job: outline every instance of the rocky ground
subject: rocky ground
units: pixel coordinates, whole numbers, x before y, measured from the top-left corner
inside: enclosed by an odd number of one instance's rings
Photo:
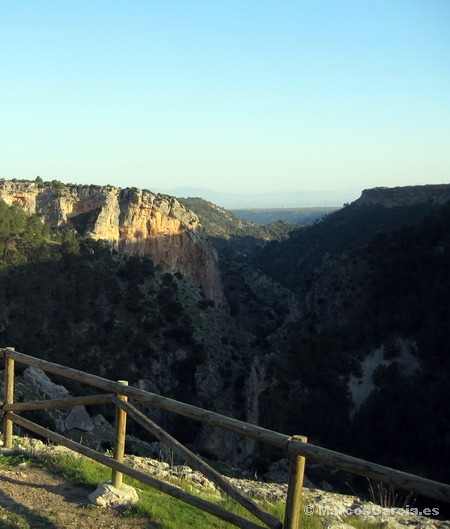
[[[148,529],[152,527],[151,521],[146,518],[133,518],[121,516],[117,510],[112,508],[100,508],[89,504],[88,496],[92,491],[73,485],[62,480],[49,471],[22,463],[16,468],[9,470],[0,469],[0,527],[5,529],[15,527],[22,529],[97,529],[101,528],[110,529]]]
[[[91,504],[88,497],[93,491],[68,483],[45,468],[40,468],[23,461],[12,468],[0,468],[0,528],[39,529],[54,529],[143,528],[150,529],[156,526],[147,518],[133,518],[124,516],[124,510],[110,507],[99,507]],[[361,519],[357,525],[361,528],[361,523],[376,524],[381,528],[392,529],[416,528],[421,529],[450,529],[450,522],[441,520],[433,516],[420,516],[412,507],[410,511],[398,509],[394,512],[367,502],[362,502],[357,496],[338,494],[305,486],[302,507],[307,515],[317,512],[325,529],[355,529],[349,522],[348,515],[352,514]],[[203,493],[219,496],[219,492],[213,483],[197,472],[185,466],[134,456],[128,456],[127,461],[129,465],[164,480],[186,480]],[[255,499],[274,501],[286,499],[287,483],[272,483],[241,479],[229,478],[236,487]],[[51,454],[65,449],[61,447],[49,446],[34,440],[26,439],[18,449],[31,451],[35,456]]]

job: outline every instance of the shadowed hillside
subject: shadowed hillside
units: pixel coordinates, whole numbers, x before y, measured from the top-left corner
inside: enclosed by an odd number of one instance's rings
[[[380,189],[364,191],[360,199],[329,215],[321,222],[302,230],[292,231],[286,241],[274,241],[267,245],[258,253],[253,254],[249,259],[249,263],[257,267],[283,285],[296,290],[304,287],[306,281],[311,279],[314,269],[320,265],[323,258],[326,254],[338,255],[349,249],[366,243],[375,233],[380,232],[389,234],[405,225],[410,225],[419,221],[437,206],[450,199],[450,185],[441,186],[419,186],[410,188]]]

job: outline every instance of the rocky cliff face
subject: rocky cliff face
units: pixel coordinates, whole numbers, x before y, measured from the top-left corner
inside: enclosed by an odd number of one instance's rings
[[[34,182],[18,182],[1,180],[0,185],[0,198],[8,204],[19,203],[28,214],[39,214],[53,226],[63,226],[71,222],[81,231],[95,239],[106,241],[121,254],[148,256],[165,271],[172,273],[179,272],[195,281],[203,290],[206,296],[211,299],[220,307],[226,306],[221,283],[217,253],[208,240],[195,214],[187,209],[174,198],[134,188],[121,189],[109,186],[81,186],[57,184],[45,184]]]

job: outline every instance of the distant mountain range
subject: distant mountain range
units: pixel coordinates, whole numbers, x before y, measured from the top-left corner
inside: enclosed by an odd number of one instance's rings
[[[199,197],[225,208],[229,209],[252,208],[272,208],[295,207],[330,206],[341,206],[345,203],[353,201],[360,196],[360,189],[350,189],[334,191],[279,191],[263,193],[258,192],[241,194],[239,193],[224,193],[205,188],[193,187],[186,186],[170,189],[152,188],[153,191],[170,195],[181,198],[188,198]]]

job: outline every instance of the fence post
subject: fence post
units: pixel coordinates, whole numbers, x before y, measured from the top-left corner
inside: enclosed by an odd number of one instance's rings
[[[10,358],[6,351],[5,356],[5,388],[4,392],[5,404],[12,404],[14,401],[14,373],[15,363],[14,359]],[[4,446],[7,450],[12,448],[13,422],[9,418],[9,412],[5,412],[4,417]],[[5,349],[14,351],[14,347],[8,347]]]
[[[123,463],[124,459],[125,447],[126,427],[127,413],[117,406],[116,405],[115,422],[115,437],[113,454],[113,458],[119,463]],[[120,472],[113,469],[112,472],[112,485],[119,489],[122,485],[123,474]],[[127,396],[118,394],[118,398],[125,401],[129,400]],[[117,381],[124,386],[128,386],[128,381],[122,380]]]
[[[298,529],[299,527],[303,483],[305,466],[305,457],[294,454],[291,454],[290,459],[290,463],[288,487],[287,497],[286,502],[285,517],[283,529]],[[297,435],[292,438],[303,442],[307,442],[307,437]]]

